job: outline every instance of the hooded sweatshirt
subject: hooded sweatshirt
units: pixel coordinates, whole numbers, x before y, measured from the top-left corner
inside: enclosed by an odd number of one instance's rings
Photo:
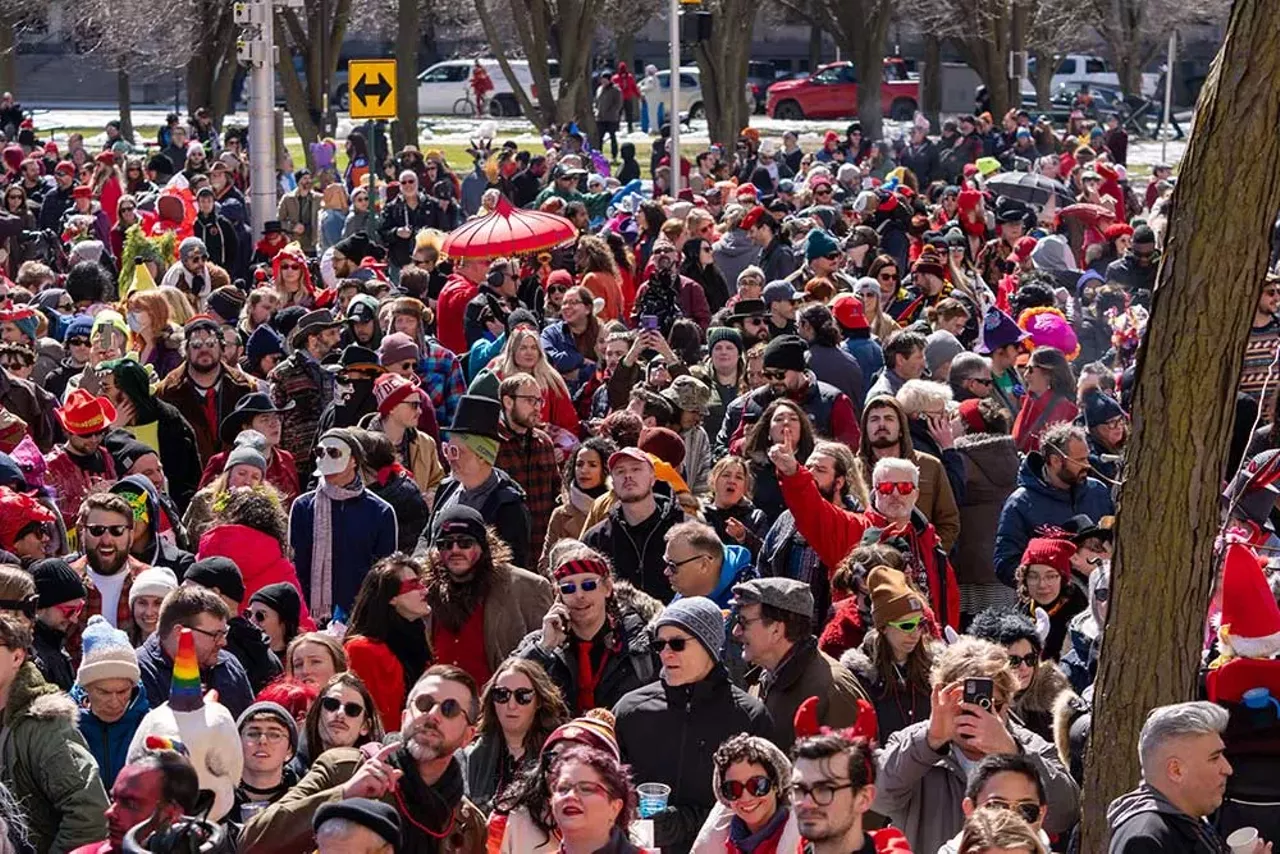
[[[1222,839],[1205,819],[1197,819],[1180,810],[1155,788],[1144,782],[1136,789],[1112,801],[1107,810],[1108,824],[1112,831],[1109,851],[1113,854],[1135,854],[1148,851],[1176,851],[1180,854],[1225,854],[1230,850]]]
[[[713,245],[714,263],[722,274],[727,285],[731,296],[737,293],[737,278],[746,267],[758,262],[760,255],[760,249],[750,238],[746,231],[740,228],[732,228]]]
[[[151,543],[145,554],[133,556],[151,566],[162,566],[172,569],[178,579],[183,578],[186,570],[195,560],[192,554],[178,547],[176,526],[180,518],[175,507],[164,499],[151,481],[143,475],[128,475],[110,487],[112,493],[141,495],[145,507],[140,507],[132,500],[136,522],[141,511],[146,515],[145,523],[151,535]]]

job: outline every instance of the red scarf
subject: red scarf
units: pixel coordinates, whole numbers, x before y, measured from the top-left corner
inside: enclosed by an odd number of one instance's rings
[[[578,709],[583,712],[596,707],[595,696],[595,690],[599,683],[612,651],[607,645],[598,668],[593,669],[591,663],[591,656],[592,642],[576,642],[578,665],[577,684],[578,688],[577,695]]]

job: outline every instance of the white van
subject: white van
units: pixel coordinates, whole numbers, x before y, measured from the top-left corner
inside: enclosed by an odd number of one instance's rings
[[[432,65],[418,76],[418,107],[420,115],[474,115],[474,95],[470,82],[475,59],[453,59]],[[480,63],[494,84],[494,89],[489,93],[488,114],[495,117],[512,117],[521,115],[519,104],[505,75],[496,59],[481,59]],[[536,89],[527,60],[510,60],[509,64],[527,94],[536,101]],[[558,84],[558,61],[553,59],[548,64],[553,87]]]

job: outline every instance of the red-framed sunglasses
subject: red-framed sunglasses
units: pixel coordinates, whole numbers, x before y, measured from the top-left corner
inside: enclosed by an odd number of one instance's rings
[[[895,490],[901,495],[905,496],[911,494],[916,488],[915,484],[906,481],[896,482],[885,481],[876,485],[876,490],[879,494],[887,496],[891,495]]]

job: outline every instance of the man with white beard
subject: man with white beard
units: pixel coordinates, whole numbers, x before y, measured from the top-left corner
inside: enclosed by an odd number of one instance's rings
[[[486,819],[464,795],[464,771],[455,753],[473,738],[479,707],[477,683],[463,670],[446,664],[429,668],[410,691],[402,716],[401,742],[384,746],[372,742],[363,748],[336,748],[322,753],[302,780],[283,799],[252,818],[243,828],[239,850],[244,854],[315,850],[312,821],[319,807],[330,802],[354,798],[376,799],[395,808],[401,820],[402,842],[397,851],[403,854],[436,854],[441,851],[483,852],[486,838]]]

